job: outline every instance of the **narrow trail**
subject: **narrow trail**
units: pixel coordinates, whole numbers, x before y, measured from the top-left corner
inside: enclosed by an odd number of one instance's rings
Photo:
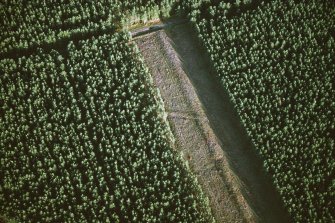
[[[209,198],[211,207],[217,222],[290,222],[287,214],[282,205],[278,195],[274,189],[269,178],[263,173],[261,163],[255,154],[255,150],[240,123],[238,116],[225,91],[221,86],[219,81],[212,72],[208,61],[189,25],[184,23],[154,32],[134,39],[138,46],[153,77],[154,83],[160,90],[168,115],[168,119],[176,139],[176,149],[181,151],[195,174],[205,193]]]

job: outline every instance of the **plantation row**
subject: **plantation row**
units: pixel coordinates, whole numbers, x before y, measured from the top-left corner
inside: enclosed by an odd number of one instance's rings
[[[264,166],[269,174],[273,177],[274,183],[281,196],[285,206],[295,222],[335,222],[335,74],[335,43],[331,33],[335,26],[334,2],[317,0],[307,1],[282,1],[276,0],[269,3],[261,3],[254,9],[244,1],[240,4],[241,10],[237,10],[237,4],[224,3],[213,0],[190,11],[190,16],[215,68],[219,75],[223,85],[227,90],[251,139],[264,162]]]
[[[33,55],[16,59],[4,59],[0,61],[0,149],[0,214],[15,218],[20,222],[207,222],[213,222],[208,204],[194,178],[188,173],[179,156],[174,153],[171,147],[172,136],[165,119],[163,106],[159,94],[153,87],[147,70],[135,47],[129,44],[128,36],[121,33],[68,44],[66,52],[62,54],[53,49],[49,54],[40,49]]]
[[[129,20],[136,20],[140,19],[144,21],[148,19],[155,18],[161,13],[167,15],[175,0],[153,0],[143,1],[139,0],[133,1],[109,0],[101,0],[92,2],[84,0],[76,1],[70,1],[64,0],[56,2],[50,1],[28,1],[20,0],[16,1],[6,0],[0,4],[0,23],[1,27],[0,42],[0,55],[7,55],[12,52],[38,46],[42,44],[52,44],[60,40],[74,38],[81,38],[86,35],[91,35],[95,33],[113,32],[115,29],[120,28],[120,23],[125,23]]]

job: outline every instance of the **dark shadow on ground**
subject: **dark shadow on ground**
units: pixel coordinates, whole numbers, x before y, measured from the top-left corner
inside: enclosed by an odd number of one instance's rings
[[[212,68],[209,57],[203,49],[189,23],[170,27],[165,31],[171,40],[171,44],[177,53],[181,62],[184,70],[194,87],[209,121],[210,125],[220,142],[221,146],[228,158],[230,168],[240,181],[242,194],[255,214],[258,218],[260,222],[291,222],[287,212],[284,208],[278,193],[274,188],[271,178],[263,170],[262,163],[245,130],[241,124],[239,117],[230,100],[228,94],[221,84],[215,72]]]

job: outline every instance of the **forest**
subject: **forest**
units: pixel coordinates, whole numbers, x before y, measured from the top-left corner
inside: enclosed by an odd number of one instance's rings
[[[4,0],[0,6],[0,221],[31,222],[215,222],[207,196],[187,163],[175,149],[175,136],[169,125],[163,99],[153,81],[150,72],[130,34],[129,27],[159,18],[180,17],[187,19],[212,65],[216,78],[229,95],[256,153],[260,157],[264,171],[271,179],[292,222],[335,222],[335,19],[335,4],[332,0],[275,1],[249,0],[148,0],[123,1],[119,0],[77,1],[42,1]]]
[[[279,0],[268,3],[263,2],[254,10],[251,2],[246,2],[235,4],[213,1],[191,9],[190,18],[220,78],[222,84],[227,91],[239,114],[240,118],[261,158],[265,169],[272,177],[275,186],[281,195],[285,205],[295,222],[314,222],[317,218],[321,222],[334,222],[335,202],[335,134],[335,75],[335,44],[330,27],[335,27],[334,1],[290,1],[284,2]]]

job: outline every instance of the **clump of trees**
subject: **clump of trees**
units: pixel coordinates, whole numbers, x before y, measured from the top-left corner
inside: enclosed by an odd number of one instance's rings
[[[0,121],[0,208],[0,212],[24,222],[207,222],[213,221],[207,201],[195,180],[189,173],[179,157],[171,148],[173,139],[165,119],[163,104],[152,84],[147,70],[133,45],[129,45],[129,38],[126,34],[120,33],[68,44],[66,56],[54,50],[49,53],[41,50],[29,56],[16,59],[4,59],[0,61]]]
[[[18,0],[16,1],[6,0],[1,4],[0,11],[1,30],[0,37],[0,57],[14,52],[18,52],[47,44],[52,44],[58,41],[66,39],[77,38],[94,33],[102,34],[106,32],[111,32],[121,28],[122,24],[140,20],[145,21],[163,15],[168,15],[172,7],[176,0],[152,0],[148,1],[136,0],[127,1],[119,0],[101,0],[90,2],[85,0],[73,1],[61,0],[56,3],[51,1],[30,1]]]
[[[252,6],[253,2],[222,2],[212,0],[193,8],[189,15],[199,36],[207,51],[223,85],[227,90],[252,141],[263,160],[266,171],[273,177],[273,181],[282,198],[285,205],[295,222],[331,222],[335,220],[335,180],[334,176],[335,166],[335,138],[334,134],[335,126],[335,74],[335,43],[331,31],[335,26],[334,2],[314,0],[310,1],[282,1],[278,0],[270,2],[257,1],[257,6]]]

